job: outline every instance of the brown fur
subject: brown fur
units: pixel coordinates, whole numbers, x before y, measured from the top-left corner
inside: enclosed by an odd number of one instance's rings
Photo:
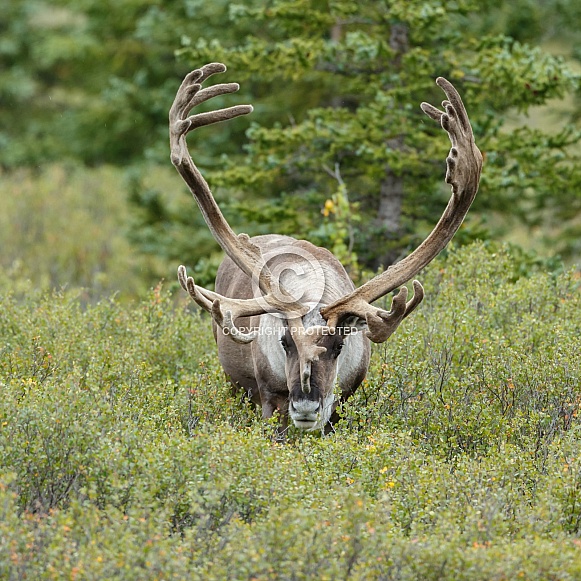
[[[237,343],[213,324],[221,364],[235,386],[243,389],[254,403],[261,405],[264,418],[270,418],[277,409],[280,413],[285,424],[289,411],[289,403],[305,397],[300,388],[299,359],[297,350],[288,328],[283,333],[289,344],[288,355],[284,351],[276,329],[285,327],[284,319],[267,315],[236,319],[235,323],[240,329],[261,328],[261,336],[248,344]],[[316,343],[327,350],[312,365],[311,381],[313,388],[308,397],[323,399],[332,395],[338,367],[345,372],[337,377],[341,396],[345,399],[353,393],[364,379],[369,365],[370,351],[369,340],[361,333],[346,337],[340,334],[330,334],[319,337]],[[340,262],[326,249],[317,247],[306,241],[299,241],[286,236],[268,235],[251,238],[266,256],[276,247],[286,247],[287,253],[295,247],[312,255],[321,265],[324,276],[324,292],[318,303],[323,306],[352,291],[354,286]],[[216,279],[216,292],[229,298],[248,299],[253,297],[251,280],[227,256],[219,267]],[[271,361],[271,353],[276,350],[285,361],[284,376],[280,372],[280,367]],[[333,345],[351,342],[350,353],[342,352],[337,358]],[[355,356],[355,360],[348,361],[349,365],[338,366],[339,357]],[[280,259],[277,255],[269,265],[272,271]],[[310,313],[310,318],[316,318],[317,312]],[[307,293],[313,285],[309,282]],[[302,319],[309,319],[309,314]]]

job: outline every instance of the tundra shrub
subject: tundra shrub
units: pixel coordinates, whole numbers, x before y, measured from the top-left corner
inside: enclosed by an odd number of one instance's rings
[[[284,446],[271,439],[273,428],[240,395],[233,395],[218,363],[209,321],[157,287],[143,302],[123,306],[114,298],[86,306],[75,290],[54,294],[30,292],[22,301],[5,292],[0,302],[0,579],[324,579],[574,579],[581,576],[579,533],[581,529],[580,354],[581,314],[578,277],[573,273],[530,272],[522,277],[522,263],[505,248],[491,249],[479,244],[452,252],[423,272],[427,299],[386,344],[375,349],[370,375],[355,396],[342,406],[343,420],[329,437],[291,430]]]
[[[377,349],[374,368],[364,387],[346,407],[356,415],[358,421],[391,429],[409,429],[420,445],[448,458],[465,453],[480,454],[503,443],[513,443],[542,460],[546,446],[558,432],[570,428],[579,407],[580,367],[577,354],[581,352],[581,319],[579,315],[579,281],[576,274],[570,273],[555,277],[548,273],[533,273],[530,277],[513,280],[517,266],[505,248],[492,252],[482,244],[455,251],[447,261],[437,263],[425,274],[426,300],[397,336]]]
[[[144,291],[142,272],[146,264],[145,259],[137,255],[123,235],[132,219],[125,199],[121,172],[109,166],[88,170],[72,164],[44,166],[37,170],[21,169],[10,172],[0,172],[0,249],[0,288],[3,292],[10,289],[19,294],[24,294],[31,285],[45,289],[72,285],[86,287],[85,298],[94,298],[116,291],[128,296],[134,296]]]

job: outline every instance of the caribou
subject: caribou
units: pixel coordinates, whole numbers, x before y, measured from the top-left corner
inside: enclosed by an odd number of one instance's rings
[[[192,108],[214,97],[236,92],[239,88],[237,82],[202,86],[210,76],[227,71],[222,63],[211,63],[186,74],[169,112],[171,160],[193,195],[212,234],[226,255],[217,272],[214,291],[198,286],[182,265],[178,270],[178,279],[183,288],[199,306],[210,314],[220,362],[235,389],[243,389],[248,397],[261,408],[263,418],[270,418],[277,410],[280,415],[278,434],[284,434],[290,418],[296,427],[306,430],[330,430],[337,417],[336,406],[352,395],[365,378],[370,360],[370,342],[381,343],[387,340],[402,322],[422,301],[425,292],[419,281],[413,280],[414,295],[409,299],[406,284],[444,249],[462,223],[477,193],[483,160],[475,142],[470,122],[460,95],[450,82],[439,76],[435,82],[447,94],[441,110],[427,103],[421,103],[421,109],[447,132],[452,145],[446,160],[445,182],[451,185],[452,195],[441,217],[429,235],[414,251],[373,278],[356,288],[338,259],[330,252],[307,241],[276,234],[251,237],[234,233],[221,212],[206,181],[191,158],[186,141],[189,132],[204,126],[251,113],[252,105],[239,105],[190,115]],[[388,311],[371,304],[399,288]]]

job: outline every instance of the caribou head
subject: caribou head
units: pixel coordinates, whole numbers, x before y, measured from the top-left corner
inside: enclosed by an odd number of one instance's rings
[[[191,191],[213,235],[227,255],[217,273],[215,292],[198,286],[181,265],[177,271],[181,285],[198,305],[211,314],[221,364],[235,387],[243,388],[255,403],[262,406],[263,417],[270,418],[277,409],[281,412],[281,430],[285,430],[288,415],[297,427],[305,429],[326,428],[337,404],[335,385],[343,399],[349,397],[365,378],[369,364],[370,342],[383,343],[424,298],[423,286],[417,281],[413,281],[414,294],[409,301],[405,284],[441,252],[460,226],[477,192],[483,157],[475,144],[470,122],[460,96],[451,83],[440,77],[435,81],[447,95],[442,111],[425,102],[421,109],[448,133],[452,146],[446,161],[445,181],[451,185],[452,196],[441,218],[424,242],[408,256],[356,289],[340,262],[327,250],[287,236],[269,235],[250,238],[245,234],[236,235],[225,220],[205,180],[190,157],[186,142],[187,133],[200,127],[251,113],[250,104],[190,115],[191,109],[215,96],[238,91],[237,83],[219,84],[202,88],[203,82],[212,75],[227,70],[223,64],[211,63],[189,73],[181,84],[169,113],[171,160]],[[371,305],[375,301],[400,287],[388,311]]]

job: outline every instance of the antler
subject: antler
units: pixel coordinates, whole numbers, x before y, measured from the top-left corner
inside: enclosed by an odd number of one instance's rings
[[[405,258],[354,291],[322,309],[321,313],[330,327],[337,327],[346,317],[354,315],[367,321],[367,335],[374,342],[383,342],[392,334],[402,320],[414,310],[424,297],[423,288],[417,280],[413,282],[415,295],[407,304],[407,289],[403,288],[393,300],[391,310],[387,312],[370,304],[408,281],[435,258],[446,246],[462,223],[477,193],[483,159],[475,143],[470,122],[460,95],[449,81],[439,76],[435,82],[444,90],[448,99],[442,102],[444,112],[427,103],[422,103],[421,108],[428,116],[437,121],[448,134],[452,145],[446,161],[447,167],[445,181],[452,185],[452,195],[442,216],[430,234],[418,248]]]
[[[308,309],[296,301],[273,276],[266,263],[259,248],[251,242],[246,234],[235,235],[219,208],[207,183],[190,157],[185,136],[194,129],[248,114],[253,110],[252,105],[238,105],[213,111],[189,115],[192,108],[214,97],[238,91],[238,83],[228,83],[202,88],[202,83],[214,74],[227,71],[225,65],[218,63],[211,63],[189,73],[179,88],[169,113],[169,125],[171,161],[190,189],[214,237],[224,251],[245,274],[258,282],[260,290],[266,294],[259,299],[236,300],[227,298],[197,286],[192,278],[187,276],[184,267],[179,268],[178,277],[182,286],[201,307],[210,312],[218,325],[229,332],[234,339],[241,342],[250,342],[255,336],[251,334],[244,334],[235,327],[234,321],[237,317],[256,315],[272,311],[303,313]]]

